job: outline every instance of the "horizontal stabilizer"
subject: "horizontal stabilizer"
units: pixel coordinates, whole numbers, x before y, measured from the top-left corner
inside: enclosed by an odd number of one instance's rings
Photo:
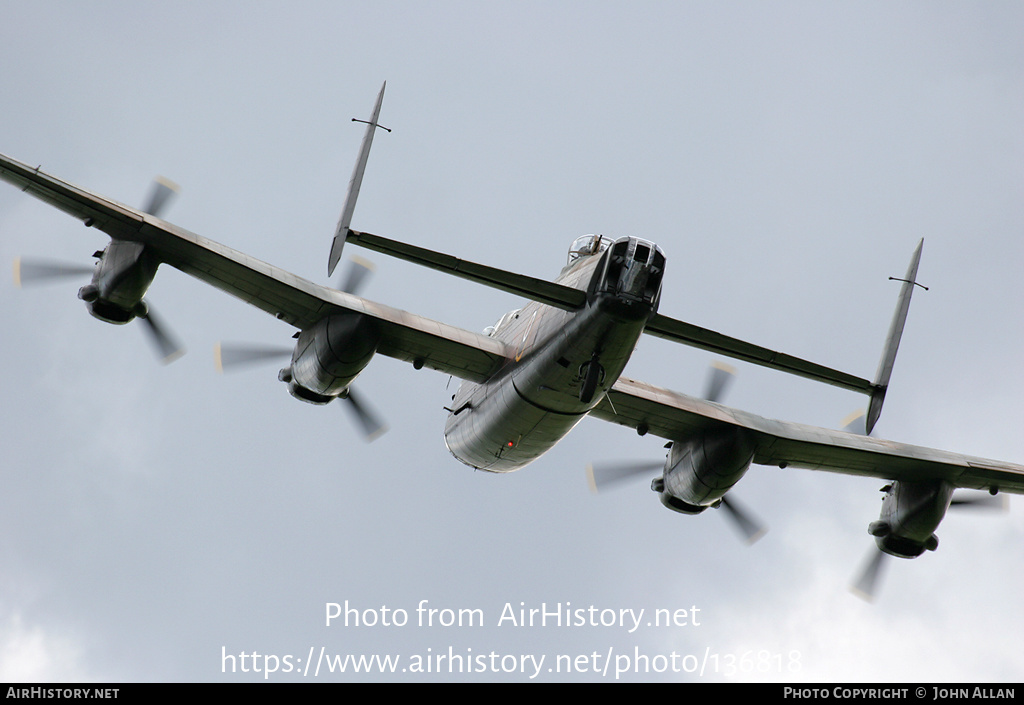
[[[457,258],[451,255],[357,230],[349,230],[347,241],[365,248],[565,310],[578,310],[586,305],[586,292],[557,283]],[[870,394],[874,388],[869,380],[753,344],[657,313],[646,323],[645,333],[747,362],[775,369],[864,394]]]
[[[770,368],[864,394],[871,392],[872,386],[868,380],[783,353],[759,346],[657,313],[647,323],[645,333],[742,361]]]
[[[565,310],[578,310],[586,304],[586,292],[557,283],[465,260],[443,253],[364,232],[350,230],[348,240],[353,244],[403,260],[443,272],[519,296]]]

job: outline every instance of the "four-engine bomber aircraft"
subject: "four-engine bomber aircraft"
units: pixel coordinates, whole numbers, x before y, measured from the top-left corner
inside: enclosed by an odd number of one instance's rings
[[[358,297],[352,284],[340,290],[319,285],[187,231],[156,216],[170,189],[162,186],[144,210],[135,209],[77,187],[0,154],[0,177],[112,237],[98,258],[90,283],[78,292],[94,316],[119,325],[138,317],[148,322],[166,355],[178,348],[154,321],[144,297],[161,263],[169,265],[236,296],[298,329],[290,363],[279,375],[296,398],[318,404],[352,396],[351,384],[377,353],[460,377],[464,381],[452,399],[443,436],[449,449],[463,463],[489,472],[512,472],[539,458],[588,414],[667,439],[669,451],[652,486],[668,509],[690,514],[729,504],[725,497],[753,463],[838,472],[887,480],[880,519],[868,527],[882,553],[911,558],[938,546],[934,532],[952,502],[955,487],[1024,494],[1024,466],[881,440],[868,436],[879,416],[914,288],[922,244],[914,250],[876,377],[871,381],[716,333],[657,313],[667,259],[658,245],[636,237],[583,236],[573,243],[566,266],[554,283],[509,272],[349,228],[383,99],[383,86],[367,126],[329,257],[329,276],[339,261],[344,243],[351,243],[525,297],[529,302],[480,335]],[[871,398],[862,434],[771,420],[718,404],[715,392],[696,398],[619,376],[643,332],[865,394]],[[873,559],[860,587],[869,593],[878,564]],[[379,426],[367,420],[368,432]]]

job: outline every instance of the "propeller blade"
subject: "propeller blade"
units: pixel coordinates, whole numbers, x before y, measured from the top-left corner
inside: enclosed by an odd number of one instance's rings
[[[745,538],[746,542],[751,545],[760,539],[767,532],[767,528],[755,520],[750,513],[733,499],[731,500],[727,497],[723,497],[719,506],[725,509],[730,518],[738,528]]]
[[[723,363],[716,361],[711,367],[708,379],[708,383],[704,397],[707,400],[713,402],[719,402],[728,386],[735,377],[735,369]]]
[[[866,414],[864,410],[857,410],[841,421],[841,430],[858,435],[867,435],[866,422]]]
[[[149,334],[157,348],[163,364],[169,364],[185,354],[185,348],[171,335],[166,327],[159,318],[155,316],[152,307],[147,306],[147,313],[139,318],[145,323],[144,328]]]
[[[1008,497],[1004,494],[999,494],[993,495],[986,493],[972,493],[968,494],[959,494],[954,496],[950,503],[950,507],[983,509],[990,510],[1007,511],[1009,507]]]
[[[355,257],[351,258],[346,278],[339,290],[350,294],[357,295],[362,288],[370,274],[374,271],[375,267],[372,263],[362,258]]]
[[[767,528],[755,519],[750,512],[734,499],[723,496],[717,507],[725,509],[727,515],[743,536],[748,545],[754,544],[767,532]],[[706,400],[717,403],[722,399],[726,390],[735,377],[735,368],[717,361],[712,364],[704,397]]]
[[[271,361],[292,355],[293,349],[289,347],[259,345],[225,344],[218,342],[214,347],[215,366],[218,372],[223,373],[225,369]]]
[[[663,468],[665,461],[630,461],[632,462],[589,464],[587,468],[588,483],[592,492],[597,492],[608,487],[633,478],[642,474],[647,474]]]
[[[24,260],[19,257],[14,259],[13,266],[14,285],[20,288],[24,284],[28,284],[60,279],[75,278],[85,275],[91,275],[95,269],[95,265],[88,265],[47,260]]]
[[[163,177],[157,177],[154,181],[146,205],[143,210],[149,214],[158,217],[170,201],[180,190],[179,186],[173,182]]]
[[[346,398],[349,403],[344,405],[351,410],[363,431],[365,439],[369,442],[373,441],[388,430],[387,426],[370,408],[362,397],[358,395],[350,388]]]
[[[866,601],[871,602],[874,600],[875,594],[883,563],[886,556],[881,550],[875,549],[865,565],[857,581],[851,588],[852,592]]]

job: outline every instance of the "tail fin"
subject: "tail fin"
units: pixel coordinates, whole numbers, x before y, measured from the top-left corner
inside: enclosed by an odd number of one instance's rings
[[[907,317],[914,286],[921,286],[915,282],[923,246],[923,238],[919,243],[913,255],[902,285],[895,313],[892,321],[883,353],[874,381],[866,421],[866,433],[870,434],[880,415],[901,338]]]
[[[374,134],[378,125],[378,119],[386,86],[386,81],[380,91],[365,133],[357,160],[350,182],[347,195],[332,244],[328,266],[328,276],[332,275],[335,268],[341,257],[343,247],[349,232],[355,205],[359,192]],[[367,122],[354,119],[352,121]]]

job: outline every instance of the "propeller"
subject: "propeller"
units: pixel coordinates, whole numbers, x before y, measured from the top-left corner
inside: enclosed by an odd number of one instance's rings
[[[218,372],[222,373],[232,368],[267,362],[291,356],[293,349],[279,346],[266,346],[243,344],[225,344],[218,342],[214,347],[215,366]]]
[[[180,190],[178,185],[164,177],[157,177],[152,184],[149,196],[143,211],[156,217],[160,217],[167,205]]]
[[[171,333],[160,317],[154,315],[153,309],[147,301],[140,302],[143,312],[137,316],[143,322],[143,326],[156,348],[163,364],[169,364],[183,355],[186,351]],[[157,176],[153,182],[143,211],[158,218],[181,189],[177,184],[162,176]]]
[[[13,268],[14,284],[18,286],[40,284],[91,275],[95,272],[96,266],[48,259],[24,259],[19,257],[14,259]],[[143,328],[154,344],[163,364],[169,364],[185,353],[185,349],[169,331],[160,318],[154,315],[151,306],[144,300],[137,305],[136,317],[143,321]],[[147,213],[158,217],[164,211],[174,195],[181,189],[167,178],[157,177],[154,181],[143,210]],[[97,252],[96,257],[103,256]]]
[[[63,279],[78,278],[84,275],[91,275],[95,269],[95,265],[85,265],[54,260],[24,260],[20,257],[15,257],[13,264],[13,273],[15,286],[20,288],[24,285],[29,285]]]
[[[739,503],[735,499],[731,499],[727,496],[723,496],[718,507],[726,510],[727,514],[743,536],[748,545],[752,545],[767,533],[767,528],[754,519],[752,515]]]
[[[362,430],[367,441],[371,442],[385,433],[388,429],[387,425],[374,413],[362,396],[357,394],[350,387],[346,398],[349,403],[344,406],[351,411]]]
[[[872,602],[877,594],[883,564],[887,562],[888,555],[876,546],[872,551],[860,572],[859,576],[850,589],[854,594],[868,602]],[[965,492],[955,494],[949,506],[956,509],[969,508],[987,510],[1007,511],[1009,505],[1007,495],[983,493]]]
[[[656,470],[663,469],[664,461],[636,461],[624,463],[589,463],[586,469],[589,486],[592,492],[596,493],[611,486],[633,479],[640,475],[648,475]]]
[[[291,357],[294,348],[270,345],[221,343],[217,342],[214,349],[215,364],[217,371],[222,373],[228,370]],[[349,388],[346,395],[338,397],[347,401],[343,406],[350,410],[367,441],[372,441],[387,431],[388,427],[373,410],[371,406],[362,395]],[[362,289],[369,276],[374,271],[374,265],[365,259],[352,257],[340,290],[355,295]]]
[[[854,594],[869,602],[874,600],[882,572],[882,565],[887,562],[887,554],[876,546],[869,556],[851,589]],[[1006,495],[997,494],[964,492],[954,495],[948,507],[957,509],[968,508],[987,510],[1008,510],[1008,501]],[[841,429],[846,432],[860,435],[871,436],[875,434],[867,432],[865,410],[860,410],[851,414],[841,422]]]
[[[664,467],[665,461],[625,461],[627,462],[592,463],[587,466],[588,485],[595,493],[639,476],[648,475]],[[733,499],[724,497],[713,506],[724,509],[726,514],[744,537],[748,544],[752,544],[762,537],[767,530],[742,504]],[[735,369],[717,361],[710,367],[704,398],[708,401],[718,403],[735,377]]]
[[[144,323],[143,328],[147,333],[155,346],[160,356],[160,361],[165,365],[175,361],[185,353],[185,349],[169,331],[160,318],[155,315],[151,306],[146,305],[144,313],[137,317]]]
[[[712,365],[709,373],[707,385],[704,397],[705,400],[718,403],[724,395],[724,393],[735,377],[735,369],[716,360]]]
[[[376,268],[371,262],[359,257],[351,257],[348,269],[342,284],[337,288],[346,293],[357,295],[362,289],[368,278]]]
[[[841,422],[841,430],[850,433],[860,435],[873,435],[867,433],[866,426],[866,414],[865,410],[859,410],[852,413]]]
[[[870,602],[874,600],[882,566],[886,560],[887,555],[876,547],[869,556],[861,571],[857,580],[851,587],[852,592],[866,601]]]
[[[624,461],[626,462],[589,463],[586,469],[589,487],[594,494],[606,488],[634,478],[641,475],[646,475],[664,467],[664,461]],[[735,374],[735,369],[716,360],[710,368],[704,399],[718,403]]]
[[[386,432],[389,428],[372,409],[372,407],[361,394],[357,394],[350,386],[346,398],[348,402],[345,406],[353,414],[367,441],[371,442]],[[348,270],[339,290],[356,296],[362,289],[375,268],[373,264],[367,260],[355,256],[350,258]]]

